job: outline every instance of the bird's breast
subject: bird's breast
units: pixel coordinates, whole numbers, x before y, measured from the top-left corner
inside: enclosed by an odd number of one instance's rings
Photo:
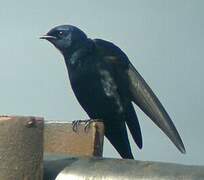
[[[76,69],[74,73],[70,73],[72,74],[72,78],[70,79],[72,87],[73,90],[78,100],[82,106],[87,111],[92,113],[92,112],[100,114],[101,115],[97,117],[103,117],[106,115],[110,114],[115,113],[119,114],[123,112],[123,106],[121,98],[118,92],[118,87],[110,71],[105,68],[96,65],[90,64],[87,68],[87,66]],[[103,109],[103,112],[100,111]]]

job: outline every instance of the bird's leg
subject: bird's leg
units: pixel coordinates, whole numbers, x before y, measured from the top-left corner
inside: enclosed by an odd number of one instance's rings
[[[85,125],[84,131],[86,131],[86,127],[88,122],[92,120],[87,119],[89,120],[76,120],[72,122],[72,124],[73,128],[72,126],[73,131],[77,132],[78,128],[78,126],[82,123],[86,124]]]
[[[85,124],[84,131],[87,132],[88,132],[88,131],[90,127],[91,123],[96,122],[104,122],[100,119],[87,119],[89,120],[85,120]]]
[[[74,132],[77,132],[79,124],[84,123],[85,124],[84,131],[87,132],[88,132],[89,129],[92,122],[96,122],[98,120],[93,119],[89,119],[87,120],[76,120],[72,122],[72,128]]]
[[[72,122],[72,128],[74,132],[77,132],[79,124],[83,122],[85,122],[85,120],[75,120],[73,121]]]
[[[91,123],[95,122],[97,120],[91,119],[87,120],[86,120],[84,129],[85,133],[86,131],[87,133],[90,128]]]

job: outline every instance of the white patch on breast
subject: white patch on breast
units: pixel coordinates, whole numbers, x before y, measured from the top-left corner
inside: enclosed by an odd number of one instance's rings
[[[121,103],[120,97],[117,90],[117,85],[116,85],[114,80],[111,76],[111,75],[108,71],[104,70],[103,70],[101,71],[100,72],[101,78],[101,82],[104,89],[105,94],[109,97],[114,99],[118,107],[118,111],[121,112],[123,111],[123,107]]]

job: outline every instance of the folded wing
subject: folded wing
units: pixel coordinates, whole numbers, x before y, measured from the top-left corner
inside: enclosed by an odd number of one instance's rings
[[[131,93],[132,97],[132,101],[134,101],[142,110],[147,116],[149,116],[152,121],[165,133],[180,151],[180,152],[185,153],[185,148],[180,136],[177,130],[169,116],[164,108],[156,96],[148,85],[142,77],[133,66],[131,63],[130,65],[127,72],[128,73],[129,85],[129,89]]]

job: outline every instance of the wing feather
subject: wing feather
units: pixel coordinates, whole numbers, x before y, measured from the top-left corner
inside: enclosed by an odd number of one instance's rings
[[[175,145],[182,153],[186,152],[184,145],[179,134],[170,117],[159,100],[145,81],[142,77],[133,66],[131,63],[128,70],[129,85],[129,89],[132,95],[132,99],[142,110],[147,116],[149,116],[152,121],[166,134]]]

